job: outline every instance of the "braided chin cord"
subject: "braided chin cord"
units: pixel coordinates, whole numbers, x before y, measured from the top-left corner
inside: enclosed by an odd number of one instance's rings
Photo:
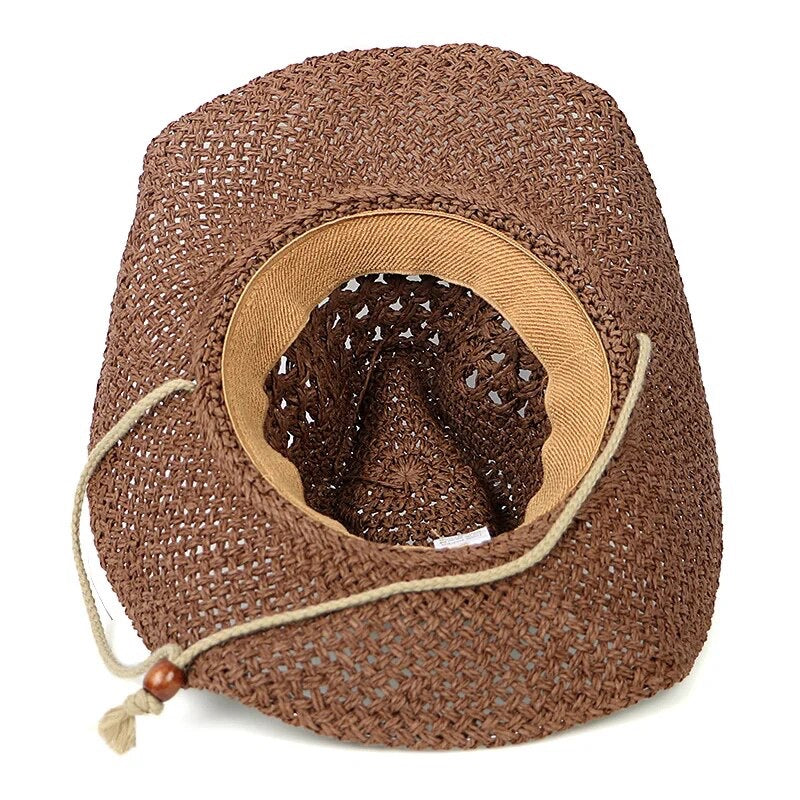
[[[135,746],[135,716],[147,714],[160,714],[165,703],[185,684],[186,672],[197,657],[215,647],[234,639],[378,601],[402,594],[472,587],[494,582],[517,575],[543,560],[554,548],[594,489],[618,450],[643,387],[652,349],[651,340],[645,333],[637,335],[639,349],[636,366],[628,392],[605,445],[544,537],[532,548],[513,560],[484,570],[397,582],[316,604],[258,618],[214,632],[184,649],[173,643],[160,647],[139,663],[127,666],[117,659],[106,636],[94,598],[84,562],[80,540],[80,517],[88,483],[103,458],[151,410],[174,394],[194,391],[195,383],[181,379],[169,380],[139,400],[92,449],[77,484],[72,515],[72,546],[79,582],[91,629],[100,655],[108,669],[117,676],[128,678],[145,674],[144,687],[132,694],[119,706],[108,711],[99,722],[99,732],[112,749],[122,754]]]

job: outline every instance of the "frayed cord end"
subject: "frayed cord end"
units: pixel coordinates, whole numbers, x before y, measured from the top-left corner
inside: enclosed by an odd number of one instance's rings
[[[136,727],[135,716],[146,714],[160,714],[163,709],[163,703],[146,689],[140,689],[128,697],[121,705],[111,709],[102,717],[98,725],[98,731],[107,744],[117,753],[122,754],[133,748],[136,743]]]

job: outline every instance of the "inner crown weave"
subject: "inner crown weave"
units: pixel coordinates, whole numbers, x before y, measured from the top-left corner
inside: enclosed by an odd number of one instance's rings
[[[307,326],[267,376],[265,433],[268,443],[299,469],[307,503],[362,538],[391,544],[430,545],[435,539],[487,526],[493,534],[518,526],[527,503],[542,483],[541,448],[551,429],[543,401],[548,377],[542,365],[503,317],[472,291],[431,276],[374,274],[355,278],[340,286],[313,311]]]

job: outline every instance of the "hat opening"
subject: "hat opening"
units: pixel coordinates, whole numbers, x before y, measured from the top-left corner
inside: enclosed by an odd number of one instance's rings
[[[225,340],[222,371],[225,403],[240,442],[257,468],[278,492],[318,521],[341,532],[390,545],[430,546],[438,539],[486,527],[493,537],[548,513],[570,493],[596,455],[610,412],[610,372],[600,338],[574,293],[535,256],[512,239],[483,224],[439,212],[404,210],[375,212],[344,218],[306,232],[273,255],[254,275],[238,301]]]

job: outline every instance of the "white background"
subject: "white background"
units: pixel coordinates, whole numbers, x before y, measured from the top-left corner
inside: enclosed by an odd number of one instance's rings
[[[797,797],[798,642],[797,561],[798,427],[797,374],[798,268],[798,63],[789,3],[499,2],[241,3],[219,0],[213,3],[5,3],[2,27],[2,174],[2,468],[2,676],[0,793],[7,797],[35,797],[74,791],[85,797],[399,797],[685,797],[756,793],[761,797]],[[85,456],[89,421],[119,260],[134,210],[137,181],[146,145],[169,121],[253,77],[311,56],[344,49],[477,41],[523,52],[581,75],[611,92],[628,117],[658,187],[691,305],[718,443],[725,505],[725,552],[716,615],[706,648],[685,683],[633,709],[540,742],[489,751],[416,753],[345,745],[300,731],[220,698],[190,691],[171,702],[163,716],[140,721],[138,749],[119,758],[94,733],[98,715],[133,689],[105,672],[90,637],[71,564],[68,525],[72,488]],[[103,588],[120,651],[133,657],[141,647]]]

